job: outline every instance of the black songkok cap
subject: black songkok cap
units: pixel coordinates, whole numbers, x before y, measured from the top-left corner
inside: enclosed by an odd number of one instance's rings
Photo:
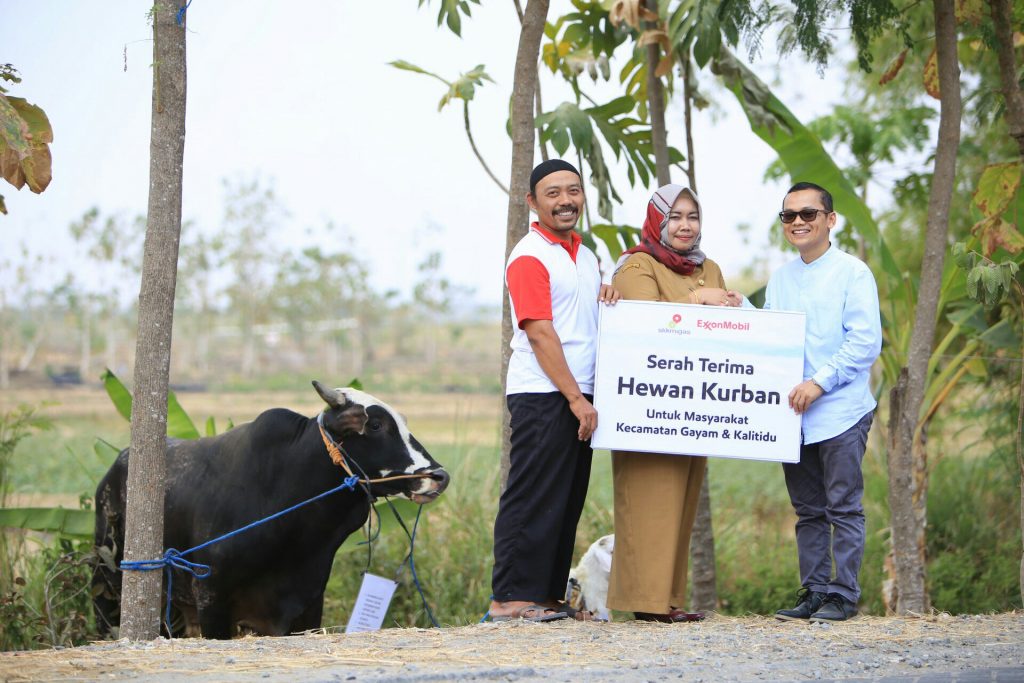
[[[551,159],[541,163],[534,168],[530,176],[530,195],[535,194],[536,186],[540,180],[554,172],[563,171],[570,171],[580,177],[579,171],[571,164],[561,159]]]

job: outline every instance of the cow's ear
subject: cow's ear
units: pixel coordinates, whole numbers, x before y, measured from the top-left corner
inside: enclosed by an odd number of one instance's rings
[[[363,434],[368,416],[364,405],[351,400],[342,389],[329,389],[314,380],[313,384],[318,393],[328,405],[332,409],[336,412],[331,415],[331,427],[340,434],[351,433]]]

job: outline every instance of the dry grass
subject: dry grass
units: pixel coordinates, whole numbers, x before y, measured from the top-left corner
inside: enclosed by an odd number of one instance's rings
[[[813,661],[825,652],[856,652],[861,660],[907,651],[907,647],[928,647],[936,664],[940,654],[947,662],[957,651],[977,665],[1021,667],[1020,652],[1024,644],[1024,613],[953,618],[946,614],[922,618],[866,617],[827,627],[780,622],[764,617],[731,618],[714,615],[701,624],[673,625],[632,622],[605,624],[586,624],[577,622],[485,624],[437,629],[395,629],[350,635],[326,633],[285,638],[244,638],[231,641],[178,640],[131,643],[125,640],[66,650],[0,653],[0,681],[120,680],[129,678],[239,680],[260,671],[297,679],[308,677],[322,679],[329,673],[406,675],[426,669],[451,675],[489,669],[595,670],[682,666],[716,661],[716,671],[737,658],[737,643],[742,644],[740,661],[751,660],[770,673],[772,661]],[[893,656],[885,673],[891,676],[899,667]],[[994,652],[990,663],[979,659],[979,652]]]

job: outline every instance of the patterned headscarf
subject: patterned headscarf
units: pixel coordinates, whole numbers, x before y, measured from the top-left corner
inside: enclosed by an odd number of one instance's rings
[[[702,234],[698,234],[691,247],[683,252],[670,247],[667,231],[668,215],[672,206],[682,192],[687,192],[696,205],[703,225],[703,218],[699,200],[693,191],[681,185],[669,184],[658,189],[649,202],[639,245],[623,252],[617,264],[618,269],[630,254],[641,252],[649,254],[668,268],[683,275],[688,275],[707,258],[699,248]]]

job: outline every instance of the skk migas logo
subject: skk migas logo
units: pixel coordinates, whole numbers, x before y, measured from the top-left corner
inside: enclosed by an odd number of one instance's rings
[[[681,314],[677,313],[672,315],[670,320],[665,327],[658,327],[658,332],[679,335],[688,335],[692,334],[691,330],[682,325],[683,317]]]

